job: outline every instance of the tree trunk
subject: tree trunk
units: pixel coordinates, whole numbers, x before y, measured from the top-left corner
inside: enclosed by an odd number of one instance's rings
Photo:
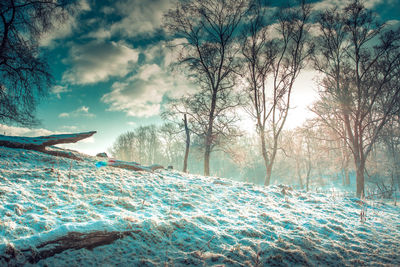
[[[266,175],[265,179],[264,186],[266,186],[270,185],[270,181],[272,172],[272,164],[268,164],[266,171]]]
[[[308,193],[309,189],[309,185],[311,170],[312,167],[311,162],[308,162],[307,165],[307,169],[306,184],[306,190]]]
[[[365,166],[365,162],[360,161],[356,163],[356,183],[357,193],[356,191],[357,197],[359,197],[360,198],[365,196],[365,189],[364,182],[365,184],[364,178]]]
[[[184,123],[186,138],[186,144],[184,160],[183,167],[183,172],[186,173],[187,171],[187,165],[189,152],[190,146],[190,134],[187,121],[187,116],[188,115],[184,114],[184,120],[183,118]]]
[[[92,136],[97,131],[90,131],[92,132],[87,132],[67,134],[61,134],[45,136],[34,137],[30,137],[8,136],[0,135],[0,146],[6,146],[4,147],[27,149],[40,151],[44,150],[48,146],[52,146],[60,144],[75,143],[81,140]]]
[[[90,250],[99,246],[108,245],[119,239],[121,239],[129,235],[141,232],[138,230],[133,230],[129,231],[115,231],[111,232],[101,231],[97,231],[89,233],[71,232],[64,236],[43,243],[36,246],[35,250],[32,250],[32,248],[17,250],[13,247],[9,247],[4,255],[0,255],[0,259],[4,259],[11,266],[18,266],[12,261],[18,258],[26,259],[30,264],[35,264],[42,260],[64,252],[68,250],[78,250],[84,248]]]
[[[209,164],[211,151],[211,146],[210,144],[206,144],[205,152],[204,157],[204,174],[205,176],[209,176],[210,174],[210,168]]]
[[[344,171],[343,169],[341,173],[342,179],[342,186],[345,186],[345,180]],[[337,178],[339,178],[338,176]]]
[[[264,185],[266,185],[266,186],[270,184],[271,177],[272,173],[272,170],[274,162],[277,152],[278,145],[277,140],[278,136],[275,136],[274,139],[274,143],[272,152],[269,159],[269,163],[268,163],[266,176]]]
[[[350,185],[350,181],[348,168],[346,168],[344,169],[345,175],[345,186],[349,186]]]
[[[299,161],[300,160],[296,158],[296,170],[298,178],[299,179],[300,189],[303,189],[304,188],[303,181],[301,177],[300,165]]]
[[[45,136],[33,137],[11,136],[0,135],[0,146],[4,146],[10,148],[25,149],[38,151],[43,153],[55,156],[64,157],[76,160],[83,160],[72,152],[56,148],[50,148],[50,150],[47,149],[48,146],[53,146],[58,144],[75,143],[81,140],[92,136],[97,131],[92,131],[90,132],[77,133],[67,134],[61,134]]]
[[[270,178],[272,169],[272,165],[270,168],[269,173],[268,175],[269,163],[268,155],[266,149],[265,139],[264,128],[263,130],[261,126],[260,128],[260,132],[261,148],[261,152],[264,160],[264,164],[266,169],[266,175],[264,183],[265,186],[268,186],[270,183]]]
[[[204,175],[209,177],[210,173],[210,163],[209,165],[211,151],[211,147],[213,140],[212,141],[214,116],[216,106],[217,96],[217,92],[218,92],[217,88],[213,88],[213,92],[212,96],[211,107],[209,115],[208,127],[207,132],[205,138],[205,144],[204,165]]]

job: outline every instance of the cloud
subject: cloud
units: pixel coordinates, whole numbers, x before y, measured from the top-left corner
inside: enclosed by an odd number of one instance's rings
[[[96,20],[97,28],[86,34],[84,37],[99,40],[108,40],[114,37],[119,38],[149,37],[153,37],[157,34],[161,34],[163,30],[162,23],[164,12],[174,7],[174,0],[154,0],[150,1],[136,0],[121,0],[119,1],[114,1],[112,5],[99,7],[99,12],[102,15]]]
[[[61,94],[64,93],[72,91],[66,86],[57,85],[51,88],[51,93],[55,95],[56,95],[56,97],[60,99],[61,98]]]
[[[147,46],[143,53],[145,56],[146,62],[151,63],[155,63],[160,64],[161,67],[165,68],[169,67],[173,63],[175,63],[180,55],[181,49],[183,44],[187,43],[187,40],[185,39],[176,38],[168,42],[166,41],[161,41],[155,45]]]
[[[78,117],[95,117],[95,114],[89,112],[89,107],[83,106],[69,113],[61,113],[57,116],[60,118]]]
[[[70,114],[68,113],[60,113],[58,117],[61,118],[71,117],[70,116]]]
[[[78,20],[79,16],[85,12],[90,11],[91,8],[87,0],[81,0],[77,2],[77,6],[74,14],[69,16],[66,21],[56,24],[54,28],[42,36],[40,40],[40,46],[47,47],[54,47],[58,40],[64,39],[67,37],[71,36],[74,31],[78,28]]]
[[[73,132],[78,130],[78,127],[74,125],[65,125],[60,128],[70,132]]]
[[[96,83],[102,81],[106,81],[111,77],[122,77],[128,74],[132,70],[133,66],[137,63],[139,52],[123,43],[111,42],[101,42],[93,41],[87,44],[71,46],[69,58],[64,62],[71,64],[72,68],[63,74],[63,82],[68,82],[72,84],[87,84]]]
[[[193,87],[188,80],[179,74],[173,73],[161,68],[156,64],[146,64],[141,66],[137,73],[122,82],[115,82],[112,86],[111,92],[104,95],[101,100],[110,105],[109,111],[121,111],[126,112],[129,116],[142,117],[149,117],[160,113],[162,102],[165,97],[174,98],[181,96],[193,90]]]
[[[112,35],[120,35],[126,37],[134,37],[140,35],[151,35],[161,28],[163,15],[167,10],[173,7],[174,2],[166,0],[154,0],[150,1],[134,0],[125,0],[114,3],[114,12],[110,13],[117,14],[123,18],[110,26],[110,31]]]
[[[400,25],[400,20],[390,20],[386,21],[386,30],[396,30]]]
[[[101,28],[95,31],[89,32],[86,36],[87,38],[91,38],[99,40],[100,39],[107,39],[111,38],[111,34],[110,30],[104,29],[105,28]]]
[[[0,124],[0,134],[3,134],[11,136],[29,136],[27,137],[41,136],[48,135],[57,134],[60,132],[56,132],[41,128],[36,129],[32,129],[23,127],[11,126]]]
[[[348,5],[348,4],[352,2],[349,0],[325,0],[315,3],[314,8],[314,10],[323,10],[330,9],[335,7],[342,8]],[[366,0],[364,1],[363,2],[364,6],[369,9],[373,8],[384,2],[384,0]]]

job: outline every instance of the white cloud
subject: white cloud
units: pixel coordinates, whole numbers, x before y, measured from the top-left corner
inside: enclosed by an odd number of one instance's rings
[[[74,125],[65,125],[60,128],[70,132],[73,132],[78,130],[78,127]]]
[[[69,113],[61,113],[57,116],[60,118],[77,117],[95,117],[95,114],[89,112],[89,107],[83,106]]]
[[[64,93],[72,91],[66,86],[57,85],[53,87],[52,86],[51,93],[55,95],[56,95],[56,97],[60,99],[61,98],[61,94]]]
[[[119,1],[114,4],[114,13],[119,15],[123,18],[110,26],[110,30],[113,35],[118,34],[129,37],[134,37],[142,34],[149,35],[153,34],[157,30],[161,29],[163,14],[169,9],[173,7],[174,2],[166,0],[155,0],[151,1],[133,0],[126,0],[124,1]]]
[[[330,9],[335,7],[342,8],[348,5],[348,4],[352,2],[349,0],[325,0],[315,3],[314,8],[316,10],[323,10]],[[384,0],[366,0],[364,1],[363,2],[364,6],[369,9],[373,8],[378,5],[382,3],[383,3]]]
[[[400,20],[388,20],[390,21],[386,21],[386,30],[396,30],[400,25]]]
[[[139,53],[138,51],[122,43],[110,42],[100,42],[95,41],[82,45],[76,45],[71,48],[69,59],[64,62],[72,64],[72,68],[63,74],[63,81],[75,84],[86,84],[95,83],[108,80],[111,76],[122,77],[129,73],[137,62]]]
[[[147,117],[159,114],[162,102],[164,97],[168,97],[175,98],[183,95],[191,91],[193,87],[188,80],[181,75],[164,70],[155,64],[146,64],[141,67],[136,74],[130,77],[123,82],[115,82],[112,86],[111,92],[106,94],[102,97],[102,101],[110,105],[109,111],[125,111],[129,116],[142,117]]]
[[[86,35],[86,37],[95,39],[99,40],[100,39],[107,39],[111,38],[111,31],[103,28],[101,28],[99,29],[91,32]]]
[[[60,113],[58,117],[61,118],[65,118],[70,116],[69,113]]]
[[[35,129],[27,128],[23,127],[11,126],[0,124],[0,134],[2,134],[12,136],[25,136],[29,137],[40,136],[56,134],[60,133],[41,128]]]
[[[159,61],[162,67],[165,68],[169,66],[170,64],[174,63],[178,60],[181,50],[183,44],[187,43],[187,39],[181,39],[177,38],[172,40],[169,42],[161,41],[155,45],[146,47],[146,50],[143,51],[147,62],[153,63]]]
[[[59,23],[50,31],[43,35],[40,41],[40,45],[46,47],[53,47],[57,41],[65,38],[70,36],[78,27],[78,19],[81,14],[87,11],[91,10],[89,3],[85,0],[80,0],[77,4],[76,10],[74,15],[68,17],[66,21]]]

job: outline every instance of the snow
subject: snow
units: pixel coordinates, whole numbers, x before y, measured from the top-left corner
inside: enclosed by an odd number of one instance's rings
[[[142,172],[110,167],[96,168],[95,164],[102,158],[79,155],[84,161],[76,161],[28,150],[0,147],[0,259],[10,244],[18,250],[26,249],[67,234],[72,231],[89,232],[100,230],[109,231],[123,231],[132,230],[132,234],[109,245],[100,246],[93,249],[68,250],[38,262],[38,266],[79,266],[94,265],[153,266],[168,264],[177,266],[188,265],[264,266],[311,265],[316,266],[335,265],[400,265],[400,210],[398,206],[362,200],[352,197],[342,197],[334,192],[323,194],[295,190],[283,185],[264,187],[213,177],[185,174],[176,171],[158,170],[154,172]],[[31,265],[22,257],[18,257],[12,262],[0,261],[0,265],[15,264]],[[360,221],[360,211],[366,209],[366,221]]]

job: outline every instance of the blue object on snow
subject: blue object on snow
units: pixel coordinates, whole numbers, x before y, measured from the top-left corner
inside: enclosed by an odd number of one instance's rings
[[[107,166],[107,162],[101,161],[100,161],[95,164],[97,168],[98,168],[102,167]]]

